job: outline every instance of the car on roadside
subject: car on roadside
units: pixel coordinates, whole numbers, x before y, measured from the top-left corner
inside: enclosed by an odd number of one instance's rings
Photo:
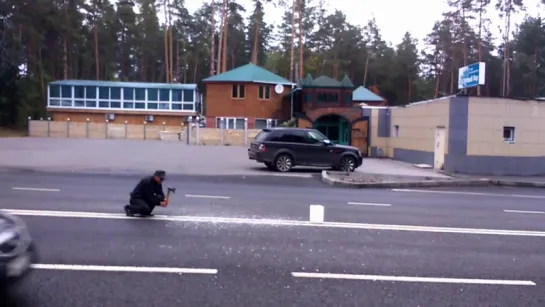
[[[5,290],[24,278],[30,270],[32,265],[36,260],[36,252],[35,245],[23,220],[13,215],[0,211],[0,290]]]
[[[306,166],[325,167],[347,172],[352,172],[362,165],[363,158],[359,149],[355,147],[335,144],[317,130],[305,128],[297,128],[278,127],[262,129],[252,141],[248,149],[248,155],[249,159],[265,164],[269,169],[281,172],[289,172],[294,166]]]

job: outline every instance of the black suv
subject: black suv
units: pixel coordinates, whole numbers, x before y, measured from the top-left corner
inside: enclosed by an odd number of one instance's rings
[[[293,128],[274,128],[270,129],[264,129],[256,135],[255,139],[251,142],[248,152],[249,159],[265,164],[269,169],[284,172],[288,172],[295,166],[307,166],[330,167],[338,170],[352,172],[362,164],[362,156],[360,151],[354,147],[334,144],[318,131],[313,129]]]

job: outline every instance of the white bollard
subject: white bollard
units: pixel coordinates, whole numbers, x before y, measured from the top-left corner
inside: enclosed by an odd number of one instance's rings
[[[315,223],[323,223],[324,221],[324,206],[320,205],[310,205],[310,222]]]

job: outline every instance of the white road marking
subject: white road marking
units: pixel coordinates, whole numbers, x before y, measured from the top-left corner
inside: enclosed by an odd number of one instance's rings
[[[88,271],[111,272],[122,272],[145,273],[157,273],[180,274],[217,274],[218,270],[214,269],[190,268],[159,267],[149,267],[127,266],[109,266],[87,265],[78,265],[56,264],[33,264],[30,266],[34,269],[43,270],[78,271]]]
[[[346,204],[353,205],[369,206],[373,206],[390,207],[391,205],[392,204],[375,203],[356,202],[349,202]]]
[[[416,232],[447,233],[485,235],[520,236],[527,237],[545,237],[545,231],[513,230],[491,229],[465,228],[425,226],[400,225],[382,224],[354,223],[327,222],[321,223],[314,223],[306,221],[269,219],[255,219],[233,218],[211,217],[187,216],[176,216],[156,215],[152,217],[141,218],[135,217],[128,217],[124,214],[120,214],[88,212],[53,211],[39,210],[2,209],[2,211],[16,215],[23,216],[56,217],[103,219],[130,219],[136,221],[147,221],[151,220],[160,221],[168,221],[198,223],[213,223],[228,224],[251,225],[274,226],[307,227],[335,228],[342,229],[383,230]]]
[[[230,199],[230,197],[228,196],[223,196],[205,195],[198,195],[186,194],[185,197],[192,198],[201,198],[218,199]]]
[[[509,213],[514,213],[531,214],[545,214],[545,212],[543,211],[532,211],[516,210],[503,210],[504,212]]]
[[[12,187],[12,190],[30,191],[34,191],[49,192],[60,192],[60,189],[56,189],[40,188],[21,187]]]
[[[525,286],[534,286],[536,285],[533,281],[517,280],[505,280],[483,279],[472,279],[450,278],[419,277],[399,276],[373,275],[340,274],[322,273],[292,272],[292,277],[305,278],[334,279],[360,280],[379,281],[408,282],[433,283],[469,284],[496,285]]]
[[[545,196],[533,195],[510,194],[491,193],[475,192],[450,191],[430,190],[423,190],[401,189],[392,189],[392,191],[398,192],[402,192],[425,193],[448,194],[463,195],[484,196],[507,197],[522,198],[545,199]]]

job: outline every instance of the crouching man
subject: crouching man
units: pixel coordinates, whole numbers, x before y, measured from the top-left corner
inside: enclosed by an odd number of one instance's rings
[[[130,198],[129,205],[124,205],[124,210],[127,216],[133,216],[136,214],[143,216],[153,216],[152,212],[156,206],[166,207],[167,203],[162,187],[162,182],[165,180],[166,172],[162,170],[157,170],[153,175],[143,178],[136,186],[130,194]]]

